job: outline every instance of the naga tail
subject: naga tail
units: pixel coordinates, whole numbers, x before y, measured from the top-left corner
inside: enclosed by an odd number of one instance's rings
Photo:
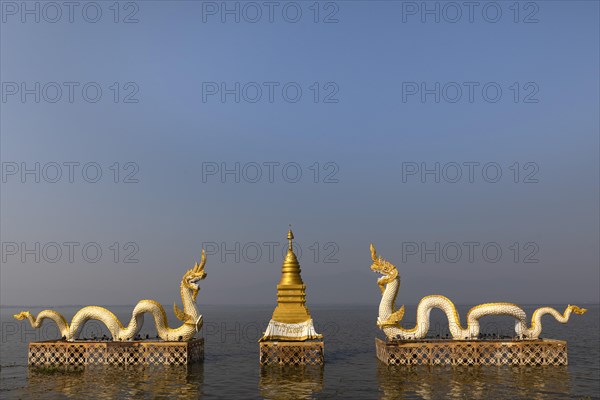
[[[538,309],[534,311],[532,318],[532,325],[536,324],[541,325],[540,319],[542,315],[548,314],[552,315],[558,322],[563,323],[567,323],[571,314],[581,315],[587,312],[587,309],[579,307],[575,305],[568,305],[562,314],[550,307],[543,307]]]
[[[37,317],[33,316],[29,311],[24,311],[14,315],[13,316],[15,319],[20,320],[28,319],[30,323],[33,328],[38,328],[41,326],[43,319],[49,319],[56,323],[62,337],[68,340],[70,339],[70,334],[69,325],[63,315],[55,311],[51,310],[44,310],[37,315]]]
[[[542,331],[542,323],[541,319],[543,315],[549,314],[553,316],[557,321],[564,324],[568,322],[572,313],[581,315],[588,311],[587,309],[572,305],[568,305],[562,314],[553,308],[549,307],[544,307],[536,309],[533,313],[531,320],[531,328],[526,330],[526,336],[531,339],[538,339]],[[520,335],[519,329],[517,327],[517,334]]]
[[[575,305],[568,305],[567,310],[566,308],[565,313],[566,315],[566,311],[569,309],[574,313],[580,315],[582,315],[588,311],[586,308],[579,307]]]

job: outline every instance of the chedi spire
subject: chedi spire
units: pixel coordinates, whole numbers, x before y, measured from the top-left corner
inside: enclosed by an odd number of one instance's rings
[[[300,265],[293,250],[293,243],[294,235],[290,228],[287,237],[289,242],[288,249],[285,259],[282,266],[282,273],[281,278],[277,287],[277,305],[262,340],[279,340],[302,341],[309,339],[317,339],[323,337],[315,332],[313,324],[308,308],[306,307],[305,292],[306,286],[303,282],[300,273],[301,272]]]

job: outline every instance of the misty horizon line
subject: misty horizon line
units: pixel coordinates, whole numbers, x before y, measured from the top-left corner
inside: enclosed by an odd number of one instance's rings
[[[136,304],[71,304],[49,305],[0,305],[0,309],[21,308],[39,308],[52,307],[57,308],[80,307],[94,306],[105,307],[135,307]],[[526,306],[537,306],[541,305],[546,306],[554,306],[571,305],[575,304],[580,305],[585,305],[600,306],[600,302],[588,302],[583,301],[579,302],[566,303],[550,302],[522,303],[514,303],[516,304]],[[349,306],[368,306],[379,307],[379,303],[312,303],[306,307]],[[247,303],[235,304],[231,303],[223,304],[211,304],[207,303],[202,306],[215,307],[213,306],[236,307],[254,307],[258,306],[263,307],[274,307],[274,304],[261,303],[251,304]],[[453,303],[457,306],[469,306],[478,305],[484,303]],[[418,306],[419,303],[404,303],[405,306]]]

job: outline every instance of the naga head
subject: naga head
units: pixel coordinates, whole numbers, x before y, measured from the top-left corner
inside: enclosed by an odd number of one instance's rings
[[[204,248],[202,252],[201,260],[199,264],[196,262],[193,268],[187,271],[184,275],[182,279],[181,285],[186,288],[192,290],[194,300],[195,300],[199,290],[199,282],[205,278],[207,274],[204,270],[204,267],[206,262],[206,258]]]
[[[581,308],[575,305],[568,305],[567,309],[569,309],[574,313],[580,315],[581,315],[588,311],[587,310],[586,308]]]
[[[370,246],[371,255],[373,262],[371,266],[371,270],[378,273],[382,274],[382,277],[379,278],[377,282],[383,294],[385,289],[385,285],[391,282],[397,278],[398,274],[397,268],[394,265],[380,257],[377,256],[375,247],[372,243]]]

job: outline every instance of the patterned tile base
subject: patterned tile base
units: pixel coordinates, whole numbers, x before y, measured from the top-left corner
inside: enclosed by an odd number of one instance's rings
[[[443,340],[429,340],[386,342],[376,337],[376,350],[377,358],[388,365],[522,365],[531,366],[554,365],[568,365],[567,346],[565,341],[545,339],[520,341],[486,340],[467,340],[463,341]]]
[[[320,341],[314,342],[287,342],[265,341],[260,343],[260,365],[320,365],[324,364],[324,342]]]
[[[84,341],[78,342],[56,341],[33,342],[29,344],[28,361],[30,366],[42,367],[57,366],[120,365],[186,365],[201,361],[204,357],[204,339],[200,338],[185,342],[163,342],[141,341],[124,342]]]

